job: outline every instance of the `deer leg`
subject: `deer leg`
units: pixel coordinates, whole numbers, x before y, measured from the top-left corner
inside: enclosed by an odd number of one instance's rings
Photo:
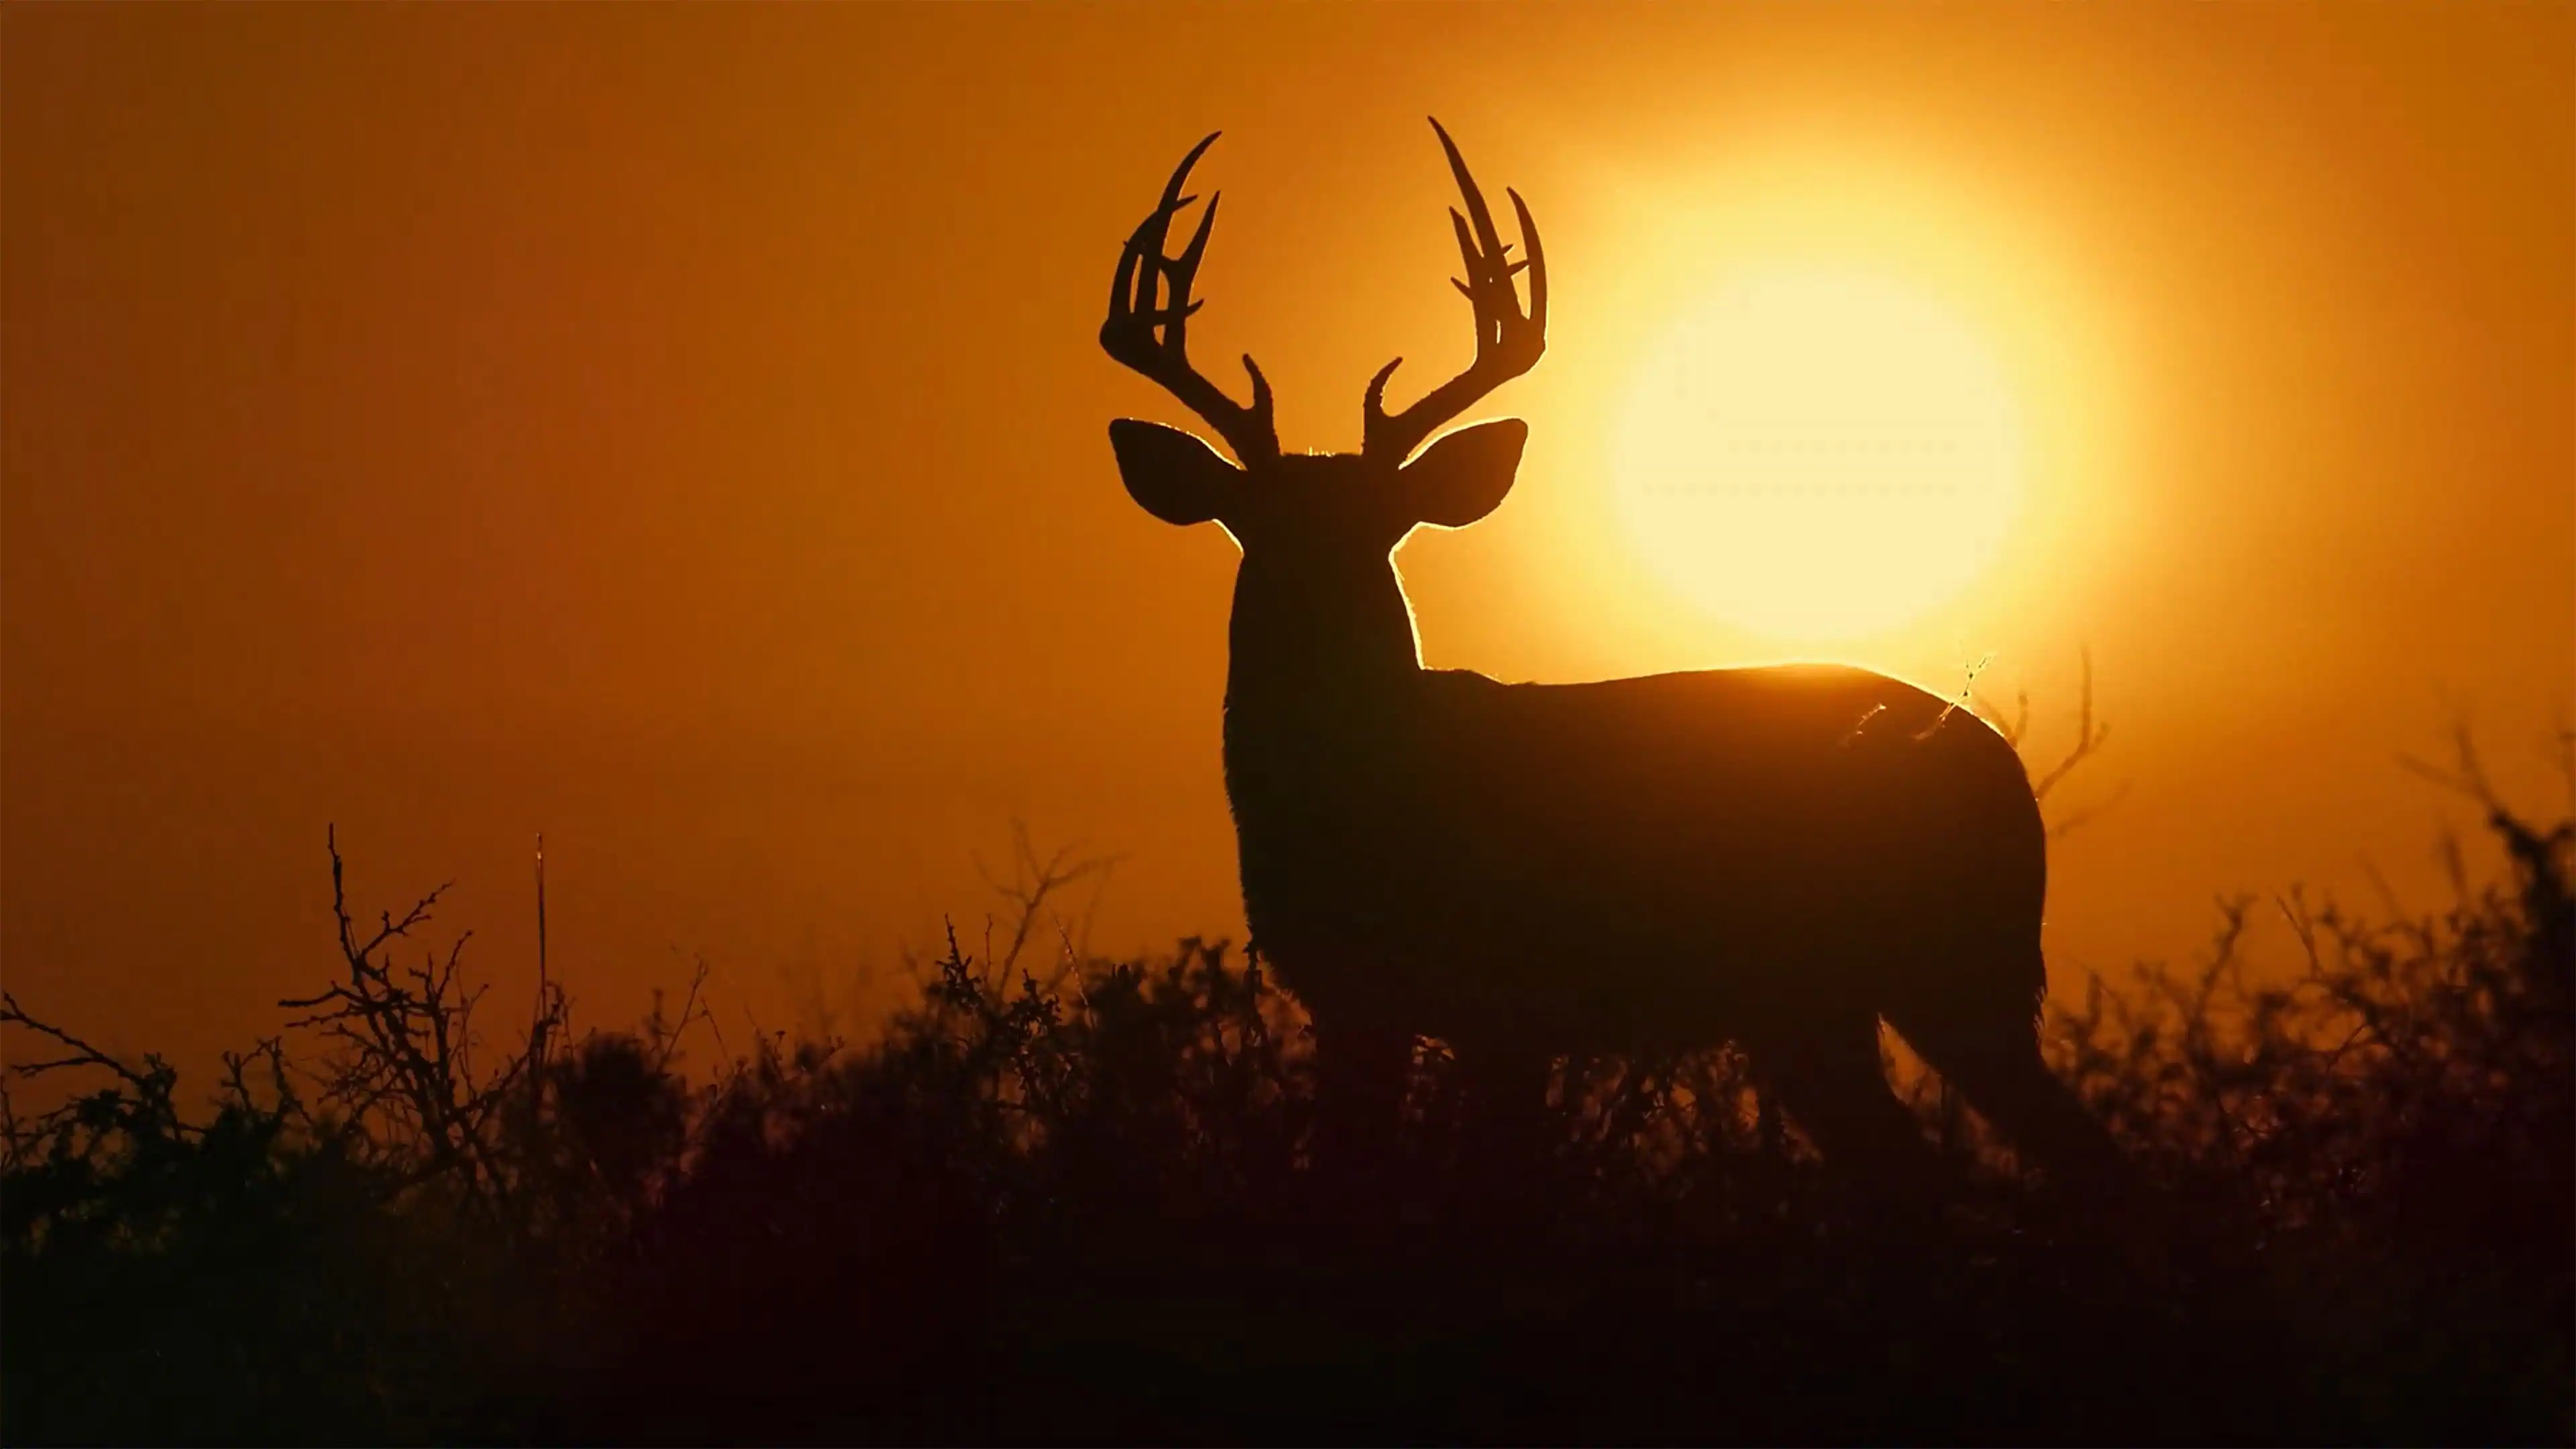
[[[2077,1210],[2064,1224],[2073,1237],[2111,1251],[2143,1282],[2166,1282],[2176,1264],[2204,1257],[2221,1265],[2243,1261],[2240,1244],[2203,1234],[2201,1225],[2174,1216],[2171,1203],[2127,1157],[2072,1090],[2049,1070],[2039,1050],[2036,1026],[2025,1008],[1999,1009],[1978,1015],[1919,1007],[1890,1019],[1911,1046],[2027,1157],[2043,1165]]]
[[[1875,1014],[1860,1014],[1785,1028],[1774,1027],[1744,1042],[1757,1075],[1772,1086],[1791,1119],[1807,1134],[1824,1156],[1828,1173],[1862,1194],[1868,1214],[1929,1216],[1939,1209],[1943,1176],[1937,1154],[1923,1136],[1921,1125],[1889,1087],[1880,1055]]]
[[[2022,1152],[2047,1167],[2064,1186],[2086,1195],[2124,1196],[2135,1184],[2135,1174],[2108,1133],[2085,1109],[2076,1095],[2048,1069],[2040,1052],[2035,1022],[2019,1007],[1977,1013],[1916,1007],[1890,1018],[1909,1044]]]
[[[1317,1120],[1314,1160],[1319,1172],[1357,1184],[1379,1179],[1394,1157],[1413,1051],[1413,1033],[1363,1016],[1319,1014],[1316,1020]]]

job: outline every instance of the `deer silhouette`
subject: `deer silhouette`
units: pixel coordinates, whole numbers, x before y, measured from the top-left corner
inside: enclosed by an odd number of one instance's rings
[[[1431,433],[1542,357],[1548,306],[1547,264],[1527,204],[1509,191],[1526,256],[1514,261],[1457,146],[1433,119],[1466,210],[1451,210],[1477,335],[1473,362],[1411,406],[1390,415],[1383,395],[1401,357],[1369,381],[1358,454],[1282,453],[1267,379],[1247,354],[1248,407],[1197,372],[1185,352],[1194,280],[1216,220],[1212,194],[1179,256],[1163,254],[1188,176],[1217,135],[1191,149],[1121,253],[1101,342],[1112,358],[1170,390],[1233,450],[1231,463],[1191,433],[1127,418],[1108,428],[1125,487],[1144,510],[1176,526],[1217,521],[1239,545],[1222,750],[1251,938],[1313,1017],[1326,1120],[1393,1123],[1416,1034],[1446,1040],[1463,1065],[1523,1081],[1560,1053],[1642,1054],[1734,1042],[1830,1163],[1894,1165],[1930,1152],[1881,1067],[1882,1017],[2021,1149],[2066,1174],[2116,1170],[2117,1151],[2039,1054],[2046,835],[2023,762],[1985,722],[1907,683],[1852,667],[1800,666],[1685,672],[1580,684],[1506,684],[1470,671],[1425,669],[1394,553],[1416,527],[1463,528],[1493,511],[1514,483],[1528,428],[1513,418]]]

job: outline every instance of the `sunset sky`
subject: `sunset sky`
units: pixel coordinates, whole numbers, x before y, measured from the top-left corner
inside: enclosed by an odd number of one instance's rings
[[[0,665],[0,970],[21,1002],[125,1049],[242,1045],[332,969],[324,831],[334,821],[368,911],[451,877],[471,959],[522,992],[535,953],[529,844],[547,836],[551,954],[590,1025],[622,1024],[703,954],[724,1029],[880,1004],[947,913],[976,934],[1020,820],[1038,843],[1115,855],[1091,944],[1121,952],[1242,929],[1218,751],[1231,543],[1153,521],[1119,487],[1107,420],[1192,421],[1096,343],[1117,249],[1190,143],[1222,127],[1196,184],[1225,191],[1191,339],[1203,365],[1257,353],[1289,448],[1355,448],[1366,378],[1400,352],[1399,401],[1459,368],[1472,346],[1429,113],[1449,126],[1490,192],[1516,187],[1543,228],[1554,297],[1547,359],[1473,412],[1531,422],[1518,490],[1492,519],[1401,553],[1429,664],[1566,681],[1812,656],[1862,662],[1945,693],[2030,694],[2040,764],[2067,746],[2086,652],[2110,743],[2048,800],[2053,815],[2114,802],[2055,849],[2049,913],[2054,980],[2196,948],[2220,893],[2311,886],[2438,907],[2437,829],[2475,812],[2396,767],[2470,719],[2498,785],[2537,815],[2567,808],[2548,741],[2576,715],[2576,15],[2568,5],[1751,7],[18,6],[0,8]],[[1837,548],[1636,514],[1642,455],[1702,457],[1638,413],[1678,369],[1721,381],[1848,377],[1870,407],[1984,430],[1962,486],[2004,488],[1991,516],[1865,546],[1962,560],[1900,599],[1781,605]]]

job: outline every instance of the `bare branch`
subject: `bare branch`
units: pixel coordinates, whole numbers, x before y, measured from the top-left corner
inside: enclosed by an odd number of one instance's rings
[[[2077,737],[2066,756],[2033,783],[2032,792],[2035,799],[2042,799],[2078,765],[2099,751],[2108,738],[2108,724],[2096,725],[2093,712],[2093,674],[2089,648],[2081,652],[2081,677]]]
[[[96,1067],[108,1070],[138,1091],[149,1092],[156,1088],[154,1080],[64,1029],[28,1015],[10,993],[0,992],[0,1025],[14,1024],[33,1031],[70,1049],[74,1055],[42,1062],[15,1064],[12,1069],[21,1076],[30,1077],[54,1070],[79,1067]]]

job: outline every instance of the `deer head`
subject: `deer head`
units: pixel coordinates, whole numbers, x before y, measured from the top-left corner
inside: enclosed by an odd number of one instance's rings
[[[1115,420],[1109,428],[1125,486],[1140,507],[1174,525],[1218,521],[1242,545],[1248,568],[1267,558],[1382,561],[1416,524],[1462,527],[1492,512],[1512,486],[1528,429],[1517,418],[1482,423],[1447,434],[1413,456],[1433,431],[1503,383],[1528,371],[1544,352],[1548,286],[1540,240],[1523,199],[1510,191],[1527,257],[1511,261],[1484,199],[1454,143],[1432,120],[1467,209],[1450,213],[1466,276],[1453,282],[1472,305],[1477,333],[1476,356],[1467,369],[1399,413],[1387,414],[1383,394],[1402,357],[1382,367],[1365,390],[1363,448],[1356,454],[1282,454],[1275,430],[1270,386],[1249,354],[1242,359],[1253,393],[1249,407],[1239,404],[1194,368],[1185,352],[1188,320],[1204,304],[1189,291],[1213,230],[1219,197],[1210,195],[1190,241],[1177,258],[1162,254],[1168,230],[1178,212],[1198,198],[1182,194],[1189,172],[1218,136],[1209,134],[1183,158],[1154,209],[1132,234],[1121,256],[1100,341],[1112,358],[1160,384],[1205,421],[1235,454],[1232,463],[1188,432],[1134,419]],[[1513,277],[1529,273],[1529,305],[1525,315]]]

